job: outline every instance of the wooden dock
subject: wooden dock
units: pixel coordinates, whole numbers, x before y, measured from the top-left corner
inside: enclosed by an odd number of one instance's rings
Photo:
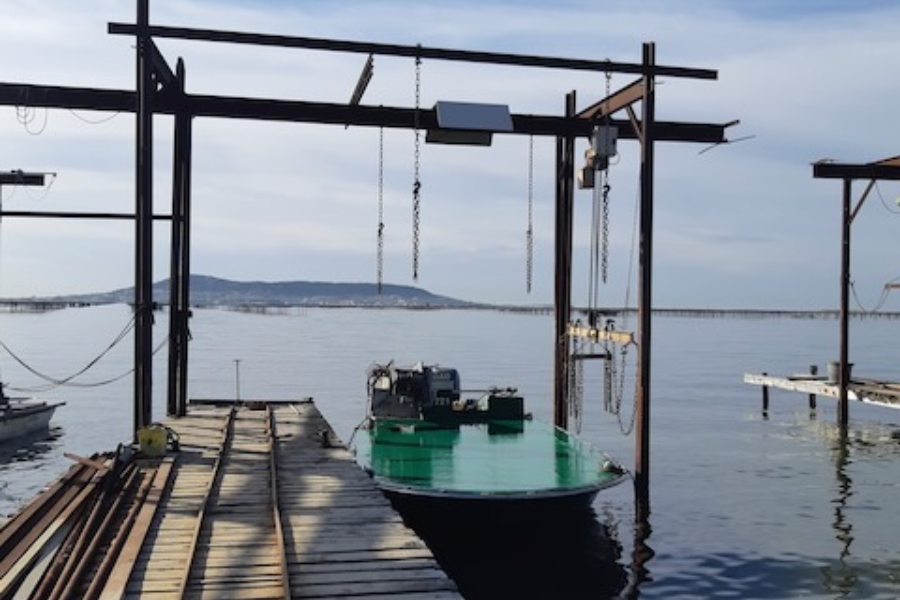
[[[48,551],[32,539],[0,573],[0,596],[28,582],[55,592],[31,597],[201,599],[349,598],[455,599],[461,597],[424,542],[408,527],[343,446],[312,402],[226,406],[192,406],[188,416],[168,422],[170,441],[179,447],[162,458],[136,460],[138,475],[128,476],[136,481],[113,494],[122,505],[121,517],[101,519],[112,524],[93,534],[79,534],[71,544],[59,543]],[[94,468],[93,474],[79,475],[79,483],[115,469],[116,457],[81,459],[79,468]],[[27,575],[23,562],[38,563],[49,551],[65,557],[64,566]],[[31,534],[5,535],[21,519],[17,515],[0,530],[0,538],[35,537],[34,526],[19,524]],[[40,582],[58,574],[58,581],[51,586]],[[72,513],[93,514],[103,510],[88,509]],[[89,525],[72,525],[71,530],[89,529]],[[87,536],[92,541],[79,544],[77,539]],[[63,518],[44,519],[56,524]],[[108,481],[98,488],[113,488]],[[36,534],[40,538],[60,537]]]
[[[746,373],[743,378],[744,382],[749,384],[763,386],[764,391],[769,388],[774,388],[804,393],[813,396],[821,396],[838,399],[840,394],[840,389],[838,384],[824,376],[805,374],[799,374],[783,377],[760,374]],[[900,408],[900,382],[894,382],[852,378],[847,389],[847,395],[848,399],[878,406],[896,409]]]

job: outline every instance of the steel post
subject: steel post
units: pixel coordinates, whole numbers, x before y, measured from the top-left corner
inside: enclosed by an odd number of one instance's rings
[[[568,325],[570,319],[571,305],[572,243],[574,188],[574,152],[575,140],[572,135],[557,138],[556,207],[556,230],[555,243],[556,253],[555,276],[555,327],[554,380],[554,424],[564,429],[568,427],[568,386],[569,360]],[[566,95],[566,117],[572,117],[576,112],[576,93],[573,91]]]
[[[135,293],[133,310],[135,314],[134,341],[134,433],[152,421],[152,335],[153,313],[152,282],[152,244],[153,221],[152,186],[152,148],[153,138],[152,131],[154,86],[152,40],[149,34],[149,0],[137,0],[136,66],[137,80],[135,211]]]
[[[839,382],[838,423],[842,428],[848,426],[849,349],[849,295],[850,273],[851,237],[851,224],[852,220],[851,207],[852,179],[848,177],[843,180],[842,235],[841,270],[840,314],[840,347]]]
[[[640,197],[639,302],[639,361],[638,400],[636,410],[636,440],[635,473],[636,490],[639,496],[649,496],[650,456],[651,341],[652,310],[653,236],[654,190],[653,184],[654,170],[654,151],[655,83],[653,72],[655,61],[655,44],[645,43],[643,47],[643,59],[646,72],[644,76],[645,93],[642,105],[642,135],[640,180],[641,184]]]

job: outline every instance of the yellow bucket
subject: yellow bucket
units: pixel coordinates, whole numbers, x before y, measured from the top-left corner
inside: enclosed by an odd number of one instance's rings
[[[162,457],[166,454],[167,440],[167,428],[156,424],[153,424],[147,427],[141,428],[138,432],[138,441],[141,452],[145,457],[152,458]]]

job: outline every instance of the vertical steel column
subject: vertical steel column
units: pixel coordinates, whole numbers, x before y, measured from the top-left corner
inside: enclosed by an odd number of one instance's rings
[[[152,41],[149,32],[149,0],[137,0],[136,64],[137,78],[136,140],[135,211],[135,286],[134,311],[135,317],[134,340],[134,423],[135,437],[138,430],[152,421],[152,344],[153,305],[152,290],[152,242],[153,220],[152,187],[152,134],[153,100],[155,83],[153,70]]]
[[[655,44],[646,42],[643,46],[643,64],[646,69],[644,80],[645,89],[642,107],[640,218],[639,283],[639,361],[638,400],[636,410],[637,427],[636,432],[635,483],[638,498],[649,498],[650,449],[651,348],[653,251],[654,161],[655,79],[652,71],[655,64]]]
[[[555,248],[555,321],[554,387],[554,424],[564,429],[568,427],[568,386],[569,364],[568,331],[571,309],[572,240],[574,188],[574,136],[557,137],[556,154],[556,225]],[[566,95],[566,116],[570,118],[576,114],[576,93],[573,91]]]
[[[840,320],[840,348],[838,422],[842,428],[848,426],[849,349],[849,295],[851,240],[851,224],[852,220],[851,207],[852,180],[848,177],[843,180],[842,240],[841,269]]]
[[[185,100],[185,72],[183,60],[179,58],[176,69],[176,93],[179,99],[179,105],[175,115],[174,133],[173,186],[171,236],[171,257],[169,303],[170,308],[168,381],[167,392],[167,414],[171,416],[182,416],[186,415],[189,327],[190,307],[189,303],[190,251],[189,241],[191,141],[192,133],[192,118]]]
[[[188,343],[190,338],[189,321],[191,315],[190,298],[191,215],[192,209],[192,133],[193,115],[186,106],[181,127],[182,138],[181,143],[183,147],[181,164],[182,172],[182,196],[183,206],[181,211],[182,227],[181,260],[179,273],[180,285],[179,301],[181,324],[180,332],[182,336],[180,368],[178,382],[178,416],[185,416],[187,412],[188,394]],[[183,64],[179,59],[179,66],[183,69]]]

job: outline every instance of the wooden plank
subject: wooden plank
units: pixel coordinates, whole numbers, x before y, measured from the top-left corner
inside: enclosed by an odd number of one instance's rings
[[[333,432],[314,404],[273,408],[274,427],[278,434],[274,450],[267,445],[265,412],[241,410],[235,427],[231,455],[224,461],[217,502],[206,509],[208,526],[204,527],[198,556],[185,597],[253,599],[283,597],[278,578],[283,572],[275,549],[275,524],[270,513],[269,462],[274,455],[278,468],[277,490],[292,596],[303,598],[371,598],[376,594],[409,600],[460,598],[454,583],[444,574],[427,545],[408,527],[344,447],[322,448],[319,431]],[[127,596],[163,600],[174,597],[185,563],[185,548],[190,543],[215,461],[223,459],[218,454],[226,408],[212,408],[172,423],[183,445],[179,468],[169,493],[134,569],[135,574]]]
[[[442,580],[416,580],[380,582],[376,581],[355,583],[351,582],[320,585],[303,585],[292,589],[292,598],[335,598],[356,595],[363,595],[376,596],[389,594],[394,598],[396,594],[409,593],[432,593],[438,591],[452,591],[456,589],[452,581],[446,578]]]
[[[135,564],[138,559],[152,521],[155,517],[159,502],[170,481],[170,477],[174,460],[172,457],[166,457],[157,468],[154,477],[151,488],[143,502],[139,513],[126,540],[124,548],[118,557],[100,595],[100,600],[117,600],[123,596]]]
[[[446,585],[448,577],[441,569],[432,564],[432,566],[416,569],[387,569],[381,568],[369,570],[359,570],[332,572],[309,572],[305,569],[297,568],[290,574],[302,585],[330,585],[346,583],[361,584],[367,583],[395,581],[420,581],[439,582],[439,585]]]

